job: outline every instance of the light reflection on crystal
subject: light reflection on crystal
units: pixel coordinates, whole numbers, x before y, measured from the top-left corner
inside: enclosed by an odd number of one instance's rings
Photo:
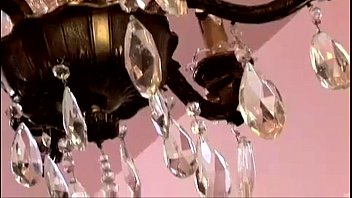
[[[188,13],[188,9],[187,2],[186,0],[156,0],[156,1],[161,8],[167,13],[172,15],[179,16],[184,15]]]
[[[173,120],[168,132],[168,136],[164,137],[164,159],[168,169],[169,169],[174,176],[181,178],[185,178],[191,176],[195,171],[197,167],[196,154],[196,150],[191,138],[185,130],[174,120]]]
[[[44,165],[44,176],[48,189],[49,195],[52,197],[68,198],[69,197],[69,193],[68,186],[64,178],[59,169],[52,159],[47,155],[45,156]]]
[[[237,151],[237,167],[238,175],[239,183],[238,181],[239,187],[239,193],[240,197],[252,197],[252,195],[255,179],[256,174],[254,157],[253,150],[251,143],[251,142],[246,139],[246,137],[240,137],[238,146]]]
[[[49,8],[46,3],[45,1],[41,0],[26,0],[26,1],[31,9],[32,9],[33,13],[36,14],[40,15],[45,14],[48,12]]]
[[[198,168],[195,176],[197,189],[200,195],[204,197],[228,197],[231,192],[231,180],[228,165],[223,156],[217,151],[211,148],[208,143],[203,136],[200,136],[197,143],[198,163]]]
[[[152,117],[151,119],[156,130],[159,135],[163,137],[167,135],[170,125],[171,120],[170,115],[169,109],[167,103],[165,99],[159,91],[157,91],[157,93],[150,98],[149,101],[149,105],[151,109],[152,113]]]
[[[333,89],[344,89],[349,88],[350,84],[350,56],[342,46],[341,44],[334,40],[328,35],[324,32],[319,32],[314,35],[311,44],[311,49],[310,53],[311,61],[313,69],[321,83],[324,88]]]
[[[68,184],[69,193],[71,198],[86,198],[90,196],[88,194],[82,185],[77,179],[73,178],[70,181],[69,186]]]
[[[70,90],[69,87],[65,87],[62,105],[63,122],[64,128],[66,132],[68,140],[71,142],[73,147],[79,150],[85,150],[88,141],[87,136],[87,127],[84,118],[78,105],[76,99],[73,94]]]
[[[252,64],[248,62],[245,67],[240,87],[239,96],[239,109],[243,117],[245,122],[255,134],[265,139],[272,139],[277,137],[281,132],[284,126],[285,120],[284,108],[282,98],[274,84],[271,81],[265,80],[254,69]]]
[[[125,66],[132,82],[143,97],[149,98],[156,93],[158,89],[162,79],[161,60],[156,46],[153,37],[149,31],[144,27],[142,23],[135,18],[136,17],[131,16],[127,28],[124,43],[124,49]]]
[[[6,13],[1,10],[1,37],[3,37],[7,35],[12,31],[13,25],[10,18]],[[1,80],[3,80],[2,77]],[[2,71],[2,68],[1,69]]]
[[[29,130],[25,124],[22,122],[16,131],[16,134],[11,147],[11,168],[12,172],[15,176],[16,181],[20,184],[26,187],[30,187],[34,185],[38,182],[41,177],[43,173],[43,167],[41,155],[36,141],[31,134]]]

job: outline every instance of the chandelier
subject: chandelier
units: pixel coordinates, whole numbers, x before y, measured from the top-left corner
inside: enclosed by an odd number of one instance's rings
[[[350,84],[350,64],[349,55],[341,44],[319,27],[322,22],[322,12],[317,3],[322,1],[304,0],[275,0],[261,5],[245,6],[223,1],[192,0],[27,0],[2,0],[1,9],[1,88],[11,97],[11,104],[7,111],[11,126],[15,132],[11,150],[11,169],[16,181],[23,186],[29,188],[37,184],[39,180],[44,179],[50,197],[118,197],[118,183],[108,157],[103,148],[105,140],[119,138],[122,171],[131,197],[141,197],[141,181],[135,164],[124,139],[127,134],[127,126],[122,122],[135,116],[143,108],[149,108],[151,123],[162,140],[166,168],[177,178],[195,177],[195,188],[201,197],[230,197],[233,179],[230,175],[230,168],[226,160],[207,138],[207,127],[204,120],[227,122],[237,141],[237,189],[239,197],[252,197],[256,174],[253,148],[250,140],[238,131],[236,127],[246,124],[254,134],[264,139],[276,139],[284,129],[286,119],[284,102],[276,85],[257,70],[250,48],[241,40],[241,32],[235,27],[237,23],[259,24],[275,21],[288,16],[303,8],[308,7],[312,22],[318,31],[312,37],[310,55],[312,68],[321,86],[330,90],[348,89]],[[181,17],[187,14],[190,9],[194,9],[206,48],[197,50],[190,64],[181,66],[173,57],[178,43],[177,34],[170,30],[167,16],[171,15]],[[72,151],[85,151],[89,142],[97,145],[101,152],[99,160],[101,167],[101,190],[93,195],[89,195],[74,173],[74,162]],[[167,97],[167,92],[172,92],[185,106],[185,111],[191,121],[191,126],[181,126],[171,113],[176,101],[173,97]],[[180,70],[185,70],[191,75],[194,82],[205,90],[204,94],[197,92],[188,82]],[[224,20],[231,22],[230,35],[224,30]],[[67,173],[69,178],[64,178],[63,173]]]

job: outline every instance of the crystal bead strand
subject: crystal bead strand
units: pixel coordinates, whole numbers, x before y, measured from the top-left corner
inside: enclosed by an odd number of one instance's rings
[[[321,9],[315,6],[310,5],[310,12],[313,24],[317,27],[317,33],[313,35],[311,43],[310,56],[312,66],[315,73],[322,86],[325,88],[335,90],[341,89],[345,89],[349,88],[350,84],[350,57],[348,53],[339,42],[332,38],[325,32],[321,31],[320,27],[322,15]]]
[[[124,125],[120,125],[119,128],[119,135],[118,137],[120,141],[120,147],[121,165],[124,176],[124,179],[128,187],[131,194],[131,197],[141,197],[141,185],[136,166],[135,166],[133,158],[130,155],[127,149],[126,145],[125,138],[127,131],[127,127]]]
[[[238,144],[237,149],[237,175],[238,193],[239,197],[252,197],[256,174],[254,155],[252,145],[250,141],[244,136],[241,136],[240,132],[236,129],[236,126],[232,126],[231,129],[232,132],[235,136]]]
[[[81,151],[85,150],[86,146],[88,142],[87,133],[87,126],[84,118],[80,109],[78,105],[75,97],[67,85],[67,81],[70,75],[70,71],[68,67],[62,64],[57,64],[52,69],[54,76],[62,81],[64,85],[64,92],[63,96],[62,105],[63,124],[66,134],[66,138],[70,141],[70,145],[72,145],[74,149],[76,149]]]
[[[58,147],[59,149],[63,154],[61,165],[62,165],[63,169],[66,173],[70,175],[70,177],[68,187],[70,197],[74,198],[75,196],[76,198],[83,197],[89,197],[88,193],[82,185],[78,180],[75,175],[74,168],[74,160],[72,154],[72,145],[70,145],[70,141],[64,138],[61,138],[58,143]]]
[[[239,104],[238,109],[241,113],[245,123],[255,134],[265,139],[274,139],[281,133],[285,123],[285,115],[283,101],[279,92],[275,85],[271,81],[266,79],[258,72],[254,69],[253,62],[249,48],[244,44],[242,42],[233,27],[232,31],[235,35],[234,48],[234,52],[238,61],[241,63],[244,68],[243,76],[242,76],[239,93]]]
[[[222,155],[215,149],[210,146],[206,136],[206,126],[204,121],[197,118],[200,115],[201,111],[199,104],[200,103],[194,102],[187,104],[186,110],[188,115],[194,118],[191,124],[192,132],[198,136],[197,145],[197,155],[198,167],[195,174],[195,178],[197,190],[201,197],[229,197],[231,190],[231,179],[228,164]]]
[[[171,118],[170,111],[173,105],[166,100],[159,88],[162,80],[162,73],[160,56],[151,33],[144,26],[140,21],[133,16],[131,16],[127,28],[125,38],[124,49],[125,65],[131,80],[141,96],[148,99],[152,114],[152,122],[157,132],[163,139],[164,157],[166,165],[170,172],[177,177],[184,178],[193,174],[196,169],[196,161],[195,148],[193,143],[187,132],[173,119]]]
[[[102,188],[98,191],[100,192],[96,193],[95,197],[105,197],[114,198],[118,197],[118,186],[115,181],[116,174],[115,176],[115,174],[112,170],[108,155],[105,154],[101,146],[99,146],[101,153],[99,160],[101,167],[102,174],[101,178],[102,184]]]

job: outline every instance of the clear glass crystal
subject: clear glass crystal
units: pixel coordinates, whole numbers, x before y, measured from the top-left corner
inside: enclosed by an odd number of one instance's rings
[[[65,87],[62,105],[63,120],[64,128],[66,132],[68,140],[70,140],[71,143],[73,147],[79,150],[85,150],[88,141],[87,136],[87,127],[85,121],[85,120],[77,103],[76,99],[73,94],[70,90],[69,87]]]
[[[311,43],[311,47],[310,54],[312,66],[315,73],[324,88],[333,89],[344,89],[349,88],[350,84],[350,57],[346,50],[336,41],[332,39],[329,35],[324,32],[319,32],[314,35]]]
[[[69,193],[68,186],[65,180],[58,167],[51,158],[47,155],[45,156],[44,165],[44,176],[48,189],[49,195],[52,197],[69,197]]]
[[[73,148],[70,141],[65,138],[60,138],[58,142],[58,148],[61,153],[64,153],[72,151]]]
[[[246,65],[241,82],[239,94],[239,109],[243,117],[245,122],[250,128],[254,133],[263,138],[268,139],[272,139],[277,137],[281,132],[284,126],[285,122],[285,116],[283,102],[281,96],[278,91],[274,84],[270,81],[262,79],[262,76],[255,71],[251,63],[246,63]]]
[[[29,130],[25,124],[21,123],[16,131],[16,132],[11,148],[11,168],[12,172],[15,176],[16,181],[20,184],[26,187],[30,187],[34,185],[38,182],[41,177],[43,173],[43,167],[41,155],[36,141],[31,134]]]
[[[43,132],[41,138],[41,140],[43,144],[46,148],[50,148],[51,142],[51,136],[49,135],[45,132]]]
[[[207,127],[204,120],[200,120],[196,119],[197,120],[193,120],[191,123],[191,129],[194,134],[200,135],[204,133],[207,129]]]
[[[18,103],[14,102],[12,102],[9,107],[9,109],[5,112],[7,116],[7,117],[12,118],[21,118],[23,114],[22,110],[22,106]]]
[[[135,165],[133,160],[130,156],[126,147],[125,142],[121,139],[120,146],[121,163],[123,174],[124,172],[124,178],[127,185],[130,191],[131,195],[130,197],[141,197],[141,185],[136,166]]]
[[[175,120],[173,120],[169,130],[168,136],[164,138],[164,159],[168,169],[170,170],[173,175],[180,178],[184,178],[188,177],[194,173],[197,167],[196,154],[196,149],[193,143],[191,138],[183,127],[178,124]]]
[[[187,104],[186,107],[186,111],[188,116],[199,116],[201,112],[200,104],[197,102],[191,102]]]
[[[126,135],[127,131],[127,126],[125,125],[120,125],[119,128],[119,133],[118,137],[121,139],[124,139]]]
[[[197,143],[198,163],[198,167],[195,177],[196,181],[197,189],[200,195],[204,197],[229,197],[231,190],[231,180],[228,165],[226,161],[220,153],[210,147],[206,139],[201,135]]]
[[[1,37],[3,37],[7,35],[12,31],[13,25],[10,18],[6,13],[1,10]],[[1,79],[2,81],[2,78]]]
[[[250,141],[247,140],[244,136],[240,137],[238,146],[237,151],[237,165],[238,179],[239,179],[238,183],[239,187],[238,186],[240,198],[241,197],[252,197],[252,195],[255,179],[256,173],[253,149]]]
[[[317,25],[321,23],[322,16],[322,12],[320,8],[318,7],[312,7],[311,6],[310,11],[312,18],[313,23]]]
[[[149,98],[156,93],[158,89],[161,82],[162,78],[161,62],[158,50],[155,44],[153,37],[149,31],[145,28],[141,22],[131,15],[130,20],[127,27],[124,44],[124,52],[125,64],[126,68],[131,80],[137,89],[144,98]]]
[[[61,164],[65,172],[69,173],[73,172],[74,168],[74,162],[73,157],[71,153],[72,152],[65,152],[62,159]]]
[[[188,13],[188,8],[186,0],[156,0],[156,1],[161,8],[167,13],[171,15],[179,16],[184,15]]]
[[[40,15],[45,14],[47,13],[49,9],[45,2],[46,1],[40,0],[26,0],[29,6],[32,10],[34,14],[36,14]]]
[[[61,80],[65,80],[64,81],[68,79],[70,75],[70,71],[68,67],[62,64],[57,64],[59,65],[55,65],[52,69],[52,71],[55,77]]]
[[[118,185],[105,185],[97,192],[99,193],[96,193],[94,197],[98,197],[113,198],[117,198],[118,196]]]
[[[159,91],[157,91],[157,93],[150,98],[149,101],[149,105],[151,109],[152,113],[152,117],[151,119],[155,128],[157,132],[160,136],[164,136],[167,135],[170,125],[171,120],[170,115],[170,113],[166,102],[164,97],[163,97]]]
[[[133,12],[134,12],[138,9],[138,5],[136,1],[137,0],[120,0],[120,6],[122,10],[128,13]]]
[[[68,187],[69,191],[69,194],[71,198],[85,198],[89,197],[89,196],[85,189],[82,185],[77,179],[73,178],[72,178],[69,183]]]
[[[12,95],[13,97],[15,93],[14,91],[9,84],[6,77],[5,76],[3,71],[3,67],[1,67],[1,87],[8,95],[12,97]]]

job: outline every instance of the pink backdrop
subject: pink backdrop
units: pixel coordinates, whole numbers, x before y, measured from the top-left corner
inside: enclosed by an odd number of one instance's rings
[[[245,33],[244,39],[256,50],[255,55],[258,59],[256,67],[277,85],[285,101],[287,116],[287,124],[281,136],[276,141],[269,141],[263,140],[249,132],[245,125],[239,128],[242,133],[248,135],[254,145],[257,167],[257,177],[254,195],[267,197],[274,196],[328,196],[341,197],[350,192],[350,169],[349,96],[350,90],[338,91],[331,91],[321,88],[310,66],[309,53],[309,45],[312,35],[315,31],[308,14],[308,9],[303,9],[290,20],[286,19],[272,24],[240,26]],[[143,197],[157,196],[197,196],[194,186],[193,178],[183,179],[176,179],[167,171],[163,163],[162,152],[162,141],[156,137],[149,119],[149,112],[146,108],[134,118],[128,121],[130,131],[127,142],[137,164],[142,184],[142,191]],[[23,188],[16,183],[11,173],[9,163],[9,149],[14,134],[8,126],[8,120],[4,115],[4,109],[8,107],[9,101],[6,95],[2,91],[1,162],[1,197],[20,197],[27,196],[44,197],[48,195],[43,180],[36,186],[30,189]],[[324,14],[322,28],[333,37],[342,43],[349,53],[349,1],[339,0],[320,4]],[[174,57],[184,65],[190,61],[194,50],[202,44],[199,34],[195,35],[194,30],[196,23],[195,18],[191,15],[179,19],[171,18],[172,27],[180,37],[180,44]],[[90,145],[87,151],[75,155],[77,176],[92,196],[100,187],[100,176],[98,160],[98,151],[94,145]],[[229,162],[232,175],[235,176],[236,164],[236,142],[228,127],[223,123],[216,125],[208,123],[209,135],[212,145],[218,149]],[[118,174],[120,168],[117,140],[106,142],[105,151],[111,155],[113,167]],[[187,128],[190,122],[183,114],[183,105],[177,105],[174,111],[179,122]],[[118,180],[120,184],[121,196],[127,196],[127,192],[122,179],[122,174],[118,175]]]

